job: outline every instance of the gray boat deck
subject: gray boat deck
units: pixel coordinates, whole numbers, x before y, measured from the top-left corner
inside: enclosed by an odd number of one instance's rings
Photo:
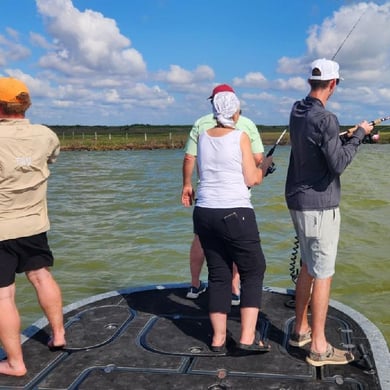
[[[28,372],[23,378],[17,378],[0,375],[0,389],[129,389],[133,390],[178,389],[306,389],[319,389],[390,390],[390,358],[388,347],[381,333],[370,321],[359,313],[337,302],[332,301],[327,320],[327,337],[333,345],[352,350],[357,360],[347,366],[325,366],[317,369],[305,363],[306,349],[290,347],[287,342],[294,325],[293,291],[281,289],[264,288],[263,299],[264,310],[259,317],[258,329],[273,347],[271,352],[261,354],[241,355],[237,353],[232,342],[226,355],[211,352],[208,347],[211,339],[211,329],[207,312],[207,291],[196,300],[187,300],[185,296],[188,284],[161,285],[115,291],[90,298],[65,307],[66,330],[68,343],[65,350],[51,352],[46,346],[49,335],[45,318],[36,322],[24,332],[23,349]],[[239,307],[233,307],[227,324],[234,340],[238,340],[240,328]]]

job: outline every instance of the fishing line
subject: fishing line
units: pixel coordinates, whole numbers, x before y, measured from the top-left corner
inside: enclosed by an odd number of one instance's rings
[[[334,60],[337,55],[341,49],[344,45],[347,40],[358,24],[363,16],[366,12],[368,8],[368,6],[360,16],[353,26],[352,28],[346,36],[345,38],[340,45],[331,59]]]

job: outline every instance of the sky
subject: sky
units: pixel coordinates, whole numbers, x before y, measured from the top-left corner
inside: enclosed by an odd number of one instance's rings
[[[212,111],[208,98],[215,85],[226,83],[232,86],[240,100],[243,113],[259,125],[287,125],[291,107],[294,101],[304,98],[309,92],[308,78],[311,62],[318,58],[333,59],[339,63],[342,80],[325,107],[337,115],[343,126],[390,115],[390,1],[363,2],[336,0],[127,0],[25,0],[16,3],[12,0],[1,0],[0,35],[0,76],[19,78],[28,85],[33,104],[26,114],[32,122],[50,125],[99,125],[116,126],[136,124],[167,125],[190,125],[199,117]]]

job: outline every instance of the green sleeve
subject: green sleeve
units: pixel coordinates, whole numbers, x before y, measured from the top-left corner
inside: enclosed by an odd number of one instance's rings
[[[195,122],[191,130],[190,131],[187,141],[184,148],[185,153],[193,156],[197,156],[197,146],[199,134],[199,129],[198,122]]]
[[[214,118],[213,119],[213,114],[208,114],[198,119],[194,124],[189,134],[186,144],[184,148],[185,153],[193,156],[197,156],[197,150],[198,138],[201,133],[215,126],[216,122]]]
[[[237,123],[237,128],[242,130],[246,132],[250,138],[252,151],[253,154],[260,153],[264,153],[264,147],[257,127],[251,119],[241,116],[240,117]]]

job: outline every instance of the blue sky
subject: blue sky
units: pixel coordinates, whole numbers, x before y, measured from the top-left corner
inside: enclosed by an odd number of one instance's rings
[[[332,58],[340,47],[335,60],[339,62],[343,79],[326,107],[338,115],[341,124],[355,124],[364,119],[370,120],[390,114],[390,1],[361,2],[336,0],[134,0],[26,0],[16,4],[14,0],[1,0],[0,41],[0,75],[21,78],[29,87],[34,103],[27,113],[32,122],[53,125],[122,125],[138,123],[149,124],[192,124],[199,116],[212,111],[207,97],[216,84],[225,83],[232,85],[241,101],[243,113],[258,124],[286,125],[293,102],[304,97],[309,91],[307,80],[310,62],[317,58]]]

